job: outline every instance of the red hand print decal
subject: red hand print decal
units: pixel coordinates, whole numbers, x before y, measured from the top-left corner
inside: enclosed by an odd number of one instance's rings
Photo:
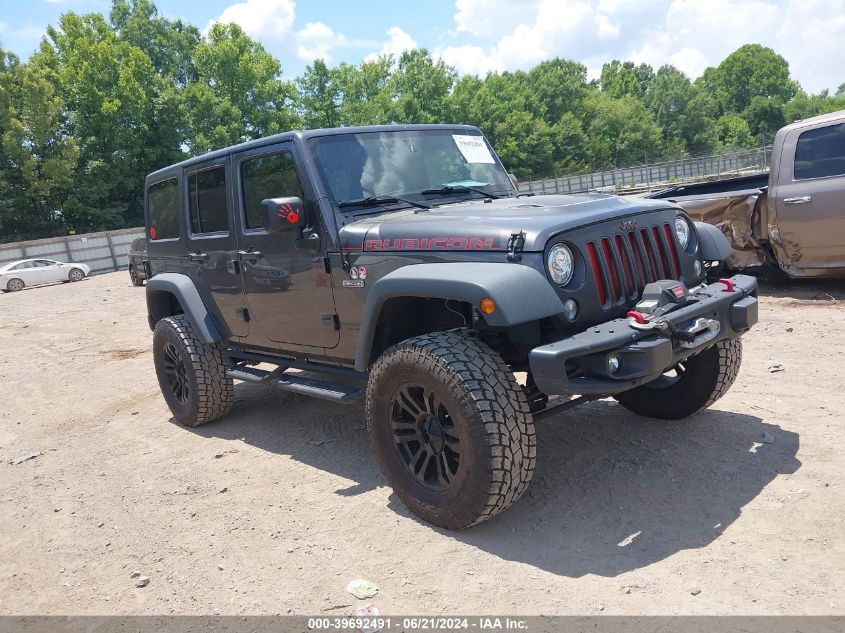
[[[290,204],[284,204],[279,207],[278,212],[279,217],[287,220],[289,223],[294,224],[298,221],[299,217],[299,211]]]

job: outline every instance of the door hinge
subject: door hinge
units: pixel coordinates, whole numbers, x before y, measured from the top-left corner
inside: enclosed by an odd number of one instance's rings
[[[322,260],[323,260],[324,270],[327,274],[331,272],[331,266],[329,257],[323,257]]]
[[[508,240],[507,249],[507,260],[513,262],[517,262],[521,260],[521,253],[525,243],[526,234],[523,231],[518,233],[513,233]]]
[[[334,330],[339,331],[341,326],[339,316],[336,314],[332,314],[330,315],[325,315],[320,318],[323,324],[327,326],[332,326]]]
[[[238,319],[246,323],[250,322],[250,314],[248,308],[236,308],[236,315]]]

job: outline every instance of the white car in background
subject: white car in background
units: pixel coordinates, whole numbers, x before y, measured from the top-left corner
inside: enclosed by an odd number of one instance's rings
[[[80,281],[89,275],[91,270],[88,265],[81,263],[65,263],[47,259],[27,259],[13,262],[0,266],[0,290],[12,292],[19,291],[28,286],[32,286],[63,281]]]

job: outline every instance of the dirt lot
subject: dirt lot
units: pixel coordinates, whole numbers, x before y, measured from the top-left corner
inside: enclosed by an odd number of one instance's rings
[[[841,588],[845,566],[845,444],[844,283],[769,283],[762,291],[761,324],[745,338],[745,361],[736,385],[714,408],[685,423],[667,423],[639,418],[605,400],[538,423],[538,465],[530,494],[503,516],[470,531],[453,534],[418,522],[389,491],[371,455],[361,407],[346,408],[253,385],[237,385],[235,410],[226,420],[191,430],[172,422],[155,380],[142,289],[132,288],[124,271],[87,280],[0,296],[3,402],[0,412],[0,612],[6,614],[349,613],[360,603],[344,590],[350,580],[364,576],[380,585],[374,602],[383,613],[660,614],[845,614]],[[136,588],[129,574],[136,571],[151,577],[148,587]],[[43,454],[17,465],[9,461],[32,450]]]

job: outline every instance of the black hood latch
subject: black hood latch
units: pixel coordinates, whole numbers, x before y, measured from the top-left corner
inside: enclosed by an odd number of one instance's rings
[[[524,232],[520,231],[519,233],[513,233],[508,240],[507,249],[507,260],[510,262],[519,262],[521,259],[521,253],[524,247],[526,236]]]

